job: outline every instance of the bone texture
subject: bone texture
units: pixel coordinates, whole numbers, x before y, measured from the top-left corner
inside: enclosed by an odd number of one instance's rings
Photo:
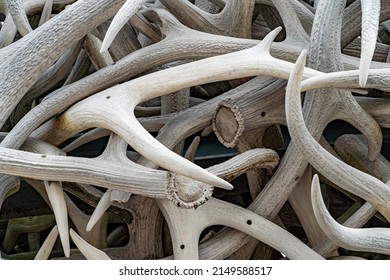
[[[105,260],[156,259],[297,259],[302,260],[385,259],[389,256],[390,188],[389,140],[390,130],[390,1],[381,0],[193,0],[1,0],[0,5],[0,236],[1,259],[82,259]]]

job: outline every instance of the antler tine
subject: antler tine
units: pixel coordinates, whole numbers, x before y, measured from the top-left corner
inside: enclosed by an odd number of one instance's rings
[[[88,232],[92,229],[105,213],[107,209],[111,206],[112,202],[112,195],[113,189],[108,189],[103,195],[99,201],[87,224],[86,229]]]
[[[70,229],[70,235],[73,241],[82,254],[89,260],[110,260],[106,253],[94,247],[81,238],[73,229]]]
[[[108,189],[104,194],[100,200],[90,218],[86,227],[86,231],[90,231],[93,227],[99,220],[114,201],[127,202],[132,194],[129,192],[125,192],[113,189]],[[111,133],[110,137],[105,150],[98,158],[107,159],[112,158],[112,160],[116,160],[123,161],[125,164],[128,160],[126,153],[128,144],[121,138],[117,134]]]
[[[374,161],[370,161],[367,157],[367,143],[362,135],[347,135],[340,136],[335,142],[334,147],[338,154],[348,163],[359,169],[380,179],[388,185],[390,186],[390,163],[381,155]],[[378,211],[370,204],[367,202],[358,209],[348,220],[343,223],[343,226],[351,228],[356,228],[363,227]],[[335,250],[337,245],[329,240],[327,240],[322,242],[313,249],[325,257],[332,251]]]
[[[8,14],[7,15],[2,25],[2,27],[0,31],[0,48],[3,48],[9,45],[13,42],[15,35],[16,37],[17,32],[17,28],[13,21],[12,17]]]
[[[68,218],[67,209],[64,197],[63,189],[61,183],[57,181],[44,181],[45,188],[48,196],[49,201],[53,211],[58,228],[59,233],[64,252],[66,257],[69,257],[70,251],[70,247],[68,229],[69,231],[68,222]],[[29,138],[25,143],[22,149],[43,154],[63,155],[64,153],[62,151],[55,147],[43,142],[36,139]],[[5,175],[8,180],[14,181],[16,177]]]
[[[17,192],[20,188],[20,182],[19,178],[2,174],[1,176],[0,174],[0,210],[1,210],[4,200],[11,195]]]
[[[61,182],[55,181],[50,182],[44,181],[46,191],[51,204],[58,228],[63,249],[66,257],[69,257],[70,253],[70,246],[68,230],[69,230],[68,221],[68,213],[63,190]]]
[[[49,20],[52,13],[53,3],[54,0],[46,0],[42,11],[41,18],[40,18],[38,26],[40,26]]]
[[[25,11],[24,2],[23,0],[7,0],[8,8],[10,14],[19,32],[23,37],[32,31],[32,29],[30,25]]]
[[[305,79],[302,83],[302,91],[305,91],[314,89],[318,89],[327,87],[332,88],[352,88],[356,87],[359,81],[359,77],[360,73],[358,70],[350,70],[346,71],[338,71],[329,73],[325,73]],[[368,70],[368,74],[367,81],[365,85],[366,88],[373,88],[380,89],[385,91],[389,91],[389,68],[385,69],[372,69]]]
[[[101,128],[95,128],[97,129],[92,129],[92,130],[85,133],[63,148],[63,151],[67,153],[74,150],[83,145],[94,140],[99,139],[103,137],[109,136],[111,133],[109,130]]]
[[[42,73],[52,64],[72,45],[84,36],[92,29],[106,20],[112,15],[121,3],[121,0],[103,0],[93,1],[88,0],[84,1],[78,1],[51,20],[51,24],[43,25],[30,34],[32,36],[26,36],[12,44],[12,45],[0,51],[0,55],[2,58],[3,69],[0,81],[1,87],[0,87],[4,102],[1,105],[0,116],[0,126],[2,127],[9,116],[26,92],[37,80]],[[78,20],[80,16],[84,17],[82,21]],[[90,9],[91,5],[96,8]],[[57,29],[52,27],[57,25]],[[52,39],[47,40],[48,36]],[[45,55],[45,59],[41,58]]]
[[[144,0],[127,0],[125,4],[123,5],[115,16],[108,29],[102,44],[100,51],[102,54],[105,50],[106,52],[117,34],[120,30],[129,20],[134,14],[140,10],[144,2]]]
[[[107,128],[117,133],[142,155],[163,167],[190,178],[226,189],[232,189],[231,185],[175,154],[153,138],[139,123],[135,118],[133,112],[136,105],[146,100],[201,83],[261,74],[265,74],[280,77],[288,76],[287,68],[291,68],[291,64],[271,57],[268,53],[269,42],[279,30],[275,30],[268,35],[266,39],[256,47],[238,52],[210,58],[163,70],[111,88],[77,103],[53,122],[41,127],[34,135],[55,144],[59,144],[71,135],[88,127],[100,127]],[[104,116],[89,118],[90,114],[96,116],[96,112],[105,112]],[[181,79],[173,79],[180,73]],[[109,120],[117,120],[115,125]],[[145,81],[150,87],[145,88]],[[237,68],[237,71],[232,71],[231,68]],[[252,59],[255,54],[258,59]],[[194,76],[195,71],[200,75]],[[227,66],[226,61],[231,62]],[[152,85],[149,81],[155,81]],[[259,65],[258,60],[262,61]],[[243,63],[246,67],[242,68]]]
[[[36,255],[34,259],[35,260],[47,260],[54,246],[58,236],[58,228],[56,224],[52,229],[39,250]],[[69,257],[69,256],[70,255],[66,256]]]
[[[367,80],[368,72],[375,49],[378,30],[380,13],[380,9],[381,5],[380,0],[361,0],[362,16],[362,44],[361,57],[359,69],[359,85],[363,88],[365,85]]]
[[[199,146],[200,145],[201,137],[197,136],[196,136],[191,143],[186,152],[184,156],[184,157],[192,162],[196,161],[195,160],[195,156]]]
[[[324,149],[320,144],[315,141],[307,130],[303,117],[300,100],[300,83],[305,63],[305,57],[306,53],[304,50],[297,61],[296,67],[291,74],[286,90],[286,114],[287,122],[290,134],[295,145],[312,165],[315,168],[330,180],[342,188],[359,196],[371,203],[380,212],[390,221],[390,210],[388,206],[388,201],[390,201],[390,191],[387,185],[377,179],[354,168],[335,158]]]
[[[366,251],[375,252],[383,254],[390,254],[390,230],[385,228],[373,228],[355,229],[342,226],[334,220],[327,210],[322,198],[318,176],[314,174],[312,182],[312,189],[311,193],[313,210],[318,222],[322,229],[330,239],[342,247],[352,250],[359,251]]]
[[[211,198],[208,202],[197,209],[180,209],[170,204],[165,203],[162,201],[158,202],[163,205],[162,209],[170,227],[173,237],[174,259],[198,259],[198,242],[201,231],[211,225],[222,225],[237,229],[248,234],[261,241],[282,252],[292,259],[324,259],[319,255],[291,234],[273,223],[254,213],[249,210],[221,200]],[[236,212],[238,218],[232,219],[227,213]],[[180,226],[176,226],[177,221],[181,221]],[[286,242],[279,242],[282,240]]]
[[[270,149],[260,148],[255,148],[244,152],[238,155],[233,158],[222,163],[208,168],[209,171],[215,174],[230,181],[251,169],[256,168],[259,166],[266,169],[270,174],[275,169],[279,162],[279,158],[278,154],[274,151]]]

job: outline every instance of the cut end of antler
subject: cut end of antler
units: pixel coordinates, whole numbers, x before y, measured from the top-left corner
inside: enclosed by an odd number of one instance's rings
[[[169,172],[167,174],[167,181],[166,185],[167,193],[167,198],[175,204],[180,207],[187,208],[196,208],[204,203],[211,198],[213,191],[213,187],[211,186],[177,174]]]
[[[231,148],[235,147],[239,138],[245,130],[244,119],[241,114],[240,109],[228,99],[220,103],[217,110],[215,115],[212,121],[212,126],[215,134],[220,142],[226,147]]]

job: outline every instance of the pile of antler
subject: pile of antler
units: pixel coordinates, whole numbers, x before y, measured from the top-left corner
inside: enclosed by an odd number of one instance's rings
[[[0,155],[0,209],[7,198],[18,191],[21,179],[36,190],[51,208],[53,214],[8,219],[2,238],[2,258],[27,258],[44,259],[58,257],[97,259],[126,259],[169,258],[172,254],[175,259],[223,259],[274,258],[273,249],[292,259],[341,258],[339,248],[390,255],[390,230],[385,227],[390,219],[390,163],[380,153],[382,145],[382,129],[390,128],[390,69],[387,61],[390,48],[384,37],[390,32],[390,0],[326,0],[312,1],[290,0],[126,0],[1,0],[0,5],[1,24],[0,37],[0,124],[3,128]],[[234,148],[238,155],[204,169],[194,162],[201,139],[212,134],[227,148]],[[355,203],[345,214],[343,225],[330,216],[321,194],[319,179]],[[247,209],[213,194],[214,187],[221,188],[227,197],[231,190],[243,187],[228,182],[244,174],[247,179],[247,187],[252,199]],[[325,128],[334,120],[347,121],[363,135],[343,135],[331,147],[322,136]],[[109,137],[104,153],[94,158],[66,156],[79,147],[102,137]],[[286,204],[304,231],[304,238],[295,236],[278,215]],[[282,158],[276,151],[282,144],[281,126],[286,126],[292,140]],[[362,228],[375,216],[383,220],[384,227]],[[85,213],[79,201],[95,207],[91,216]],[[376,89],[382,97],[364,97],[367,89]],[[109,222],[122,225],[108,229]],[[193,142],[184,150],[186,140]],[[306,93],[301,104],[301,91]],[[22,236],[27,244],[23,250]]]

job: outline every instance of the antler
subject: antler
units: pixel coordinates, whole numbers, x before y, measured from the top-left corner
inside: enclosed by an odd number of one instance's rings
[[[256,73],[265,73],[276,76],[284,76],[288,73],[279,66],[275,66],[275,61],[290,68],[290,64],[271,57],[268,52],[271,42],[280,29],[276,29],[256,47],[238,52],[217,57],[210,58],[164,70],[131,81],[114,87],[81,101],[69,109],[53,122],[42,128],[33,135],[45,139],[50,139],[50,143],[59,144],[70,136],[89,127],[102,127],[112,130],[124,139],[141,154],[155,162],[159,165],[179,174],[219,187],[230,189],[231,185],[209,174],[202,169],[185,161],[162,145],[149,135],[136,120],[132,112],[137,104],[152,98],[194,85],[219,80],[250,76]],[[249,58],[255,56],[260,56],[261,65]],[[182,70],[189,67],[199,75],[195,76],[190,72]],[[156,81],[147,88],[143,87],[145,83],[149,83],[149,81]],[[172,80],[172,77],[176,77],[180,72],[181,80]],[[100,118],[96,118],[97,112],[105,112]],[[110,119],[117,119],[116,124],[111,124]],[[209,71],[204,71],[205,65],[208,66]],[[246,65],[245,69],[241,69],[240,65]],[[228,66],[225,61],[232,61]],[[91,119],[91,113],[95,118]]]
[[[28,33],[32,31],[32,29],[30,25],[26,14],[25,11],[23,0],[7,0],[8,9],[11,16],[20,34],[23,36],[27,35]]]
[[[383,214],[388,220],[390,217],[387,202],[390,198],[389,189],[387,185],[375,178],[355,169],[335,158],[325,150],[315,141],[307,130],[302,114],[299,95],[300,93],[300,81],[305,61],[306,52],[303,52],[297,61],[297,66],[291,75],[286,90],[286,117],[291,137],[297,147],[305,156],[310,163],[320,172],[330,180],[341,187],[363,198],[369,202]]]
[[[390,248],[389,229],[383,228],[374,228],[356,229],[344,227],[336,222],[331,216],[327,210],[322,198],[318,176],[314,174],[312,184],[312,203],[315,215],[321,227],[330,239],[342,247],[352,250],[359,251],[367,251],[376,252],[384,254],[390,254]]]
[[[220,259],[275,258],[274,249],[290,258],[305,259],[333,258],[338,255],[338,246],[381,253],[388,243],[384,227],[379,229],[380,239],[373,238],[377,229],[350,229],[367,225],[387,224],[389,193],[388,189],[389,165],[379,151],[387,155],[387,130],[390,126],[388,92],[389,83],[387,25],[389,6],[388,1],[315,1],[314,5],[294,0],[223,0],[197,1],[51,0],[12,1],[1,0],[0,5],[1,88],[0,121],[2,131],[10,131],[2,142],[0,152],[0,196],[1,214],[9,223],[0,222],[0,231],[6,231],[2,246],[6,259],[63,257],[69,258],[120,259],[171,258],[182,259]],[[318,185],[312,188],[316,210],[312,209],[310,180],[313,168],[328,185],[330,210],[346,210],[336,223],[322,207]],[[34,209],[35,217],[19,217],[12,207],[30,207],[18,201],[27,189],[22,180],[34,188],[48,205]],[[345,120],[362,132],[360,136],[342,136],[335,143],[335,152],[325,139],[338,123]],[[30,253],[22,252],[17,236],[27,233]],[[106,148],[84,156],[78,154],[94,145],[94,140]],[[354,202],[353,206],[334,204],[334,193],[341,199]],[[309,49],[310,60],[307,67],[301,51]],[[213,225],[227,226],[221,230],[206,232]],[[273,42],[281,27],[285,29],[276,40],[286,37],[283,41]],[[63,252],[54,245],[59,235]],[[302,109],[299,95],[303,90],[305,95]],[[208,158],[210,148],[219,157]],[[292,142],[284,129],[287,124]],[[41,247],[40,236],[47,239]],[[43,216],[51,209],[54,215]],[[363,97],[351,93],[369,94]],[[215,135],[225,147],[216,142]]]

